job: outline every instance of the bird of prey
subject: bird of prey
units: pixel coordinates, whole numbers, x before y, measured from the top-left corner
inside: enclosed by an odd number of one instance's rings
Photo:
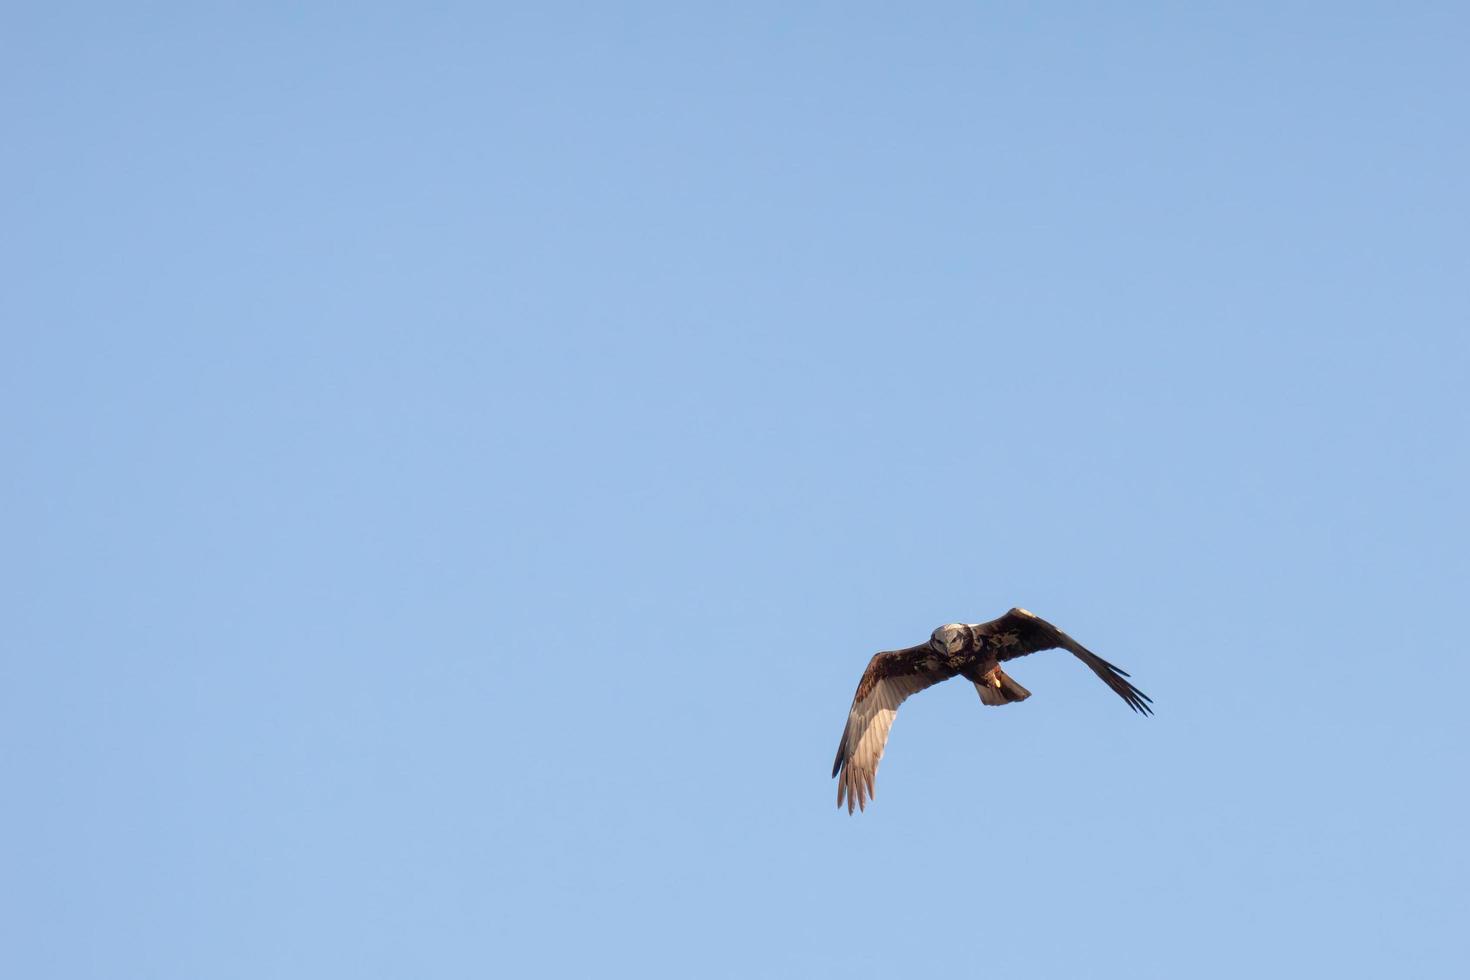
[[[1128,673],[1092,653],[1056,627],[1025,609],[1013,608],[1002,617],[981,624],[947,624],[934,630],[927,644],[875,654],[859,681],[834,763],[832,776],[839,777],[837,803],[852,813],[855,806],[863,809],[874,794],[875,778],[889,732],[900,704],[910,695],[957,675],[974,682],[983,705],[998,706],[1024,700],[1031,694],[1002,670],[1000,664],[1029,654],[1055,648],[1066,649],[1083,662],[1135,711],[1151,715],[1150,699],[1127,680]]]

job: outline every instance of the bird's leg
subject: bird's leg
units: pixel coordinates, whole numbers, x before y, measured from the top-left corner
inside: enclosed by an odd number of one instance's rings
[[[982,672],[983,681],[988,686],[998,689],[1002,688],[1001,671],[999,662],[993,659],[988,659],[988,666],[985,666]]]

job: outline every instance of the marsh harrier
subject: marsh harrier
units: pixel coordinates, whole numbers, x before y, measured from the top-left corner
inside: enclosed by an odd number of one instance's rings
[[[1031,694],[1002,670],[1000,664],[1029,654],[1055,648],[1066,649],[1083,662],[1135,711],[1151,715],[1150,699],[1127,680],[1129,674],[1083,647],[1062,631],[1025,609],[1013,608],[1002,617],[981,624],[948,624],[935,629],[926,644],[876,654],[861,677],[834,762],[833,777],[839,777],[838,806],[864,808],[874,794],[876,773],[897,708],[910,695],[958,675],[974,683],[983,704],[997,706],[1025,700]]]

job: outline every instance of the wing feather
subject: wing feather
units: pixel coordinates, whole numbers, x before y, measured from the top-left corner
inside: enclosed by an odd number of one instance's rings
[[[1047,649],[1060,648],[1070,652],[1085,664],[1134,710],[1144,714],[1152,714],[1151,699],[1126,679],[1130,676],[1126,672],[1091,652],[1055,626],[1025,610],[1014,608],[1001,617],[977,627],[978,631],[997,644],[999,661],[1006,661]]]
[[[875,793],[876,772],[899,706],[907,697],[954,675],[955,671],[941,665],[928,644],[902,650],[880,653],[872,658],[860,681],[836,755],[832,775],[838,778],[838,807],[846,805],[850,813],[856,808],[863,809]]]

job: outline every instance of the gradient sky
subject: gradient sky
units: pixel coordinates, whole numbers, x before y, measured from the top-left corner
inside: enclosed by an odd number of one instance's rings
[[[1465,614],[1469,497],[1470,7],[1444,4],[44,4],[8,4],[0,18],[0,250],[8,284],[0,294],[0,596],[0,973],[15,978],[955,977],[1462,977],[1470,952]],[[983,708],[968,684],[936,687],[904,705],[867,814],[838,813],[829,768],[854,685],[872,652],[922,641],[940,622],[987,620],[1015,604],[1034,609],[1131,673],[1158,710],[1142,719],[1065,654],[1034,656],[1011,671],[1035,696],[1019,707]]]

